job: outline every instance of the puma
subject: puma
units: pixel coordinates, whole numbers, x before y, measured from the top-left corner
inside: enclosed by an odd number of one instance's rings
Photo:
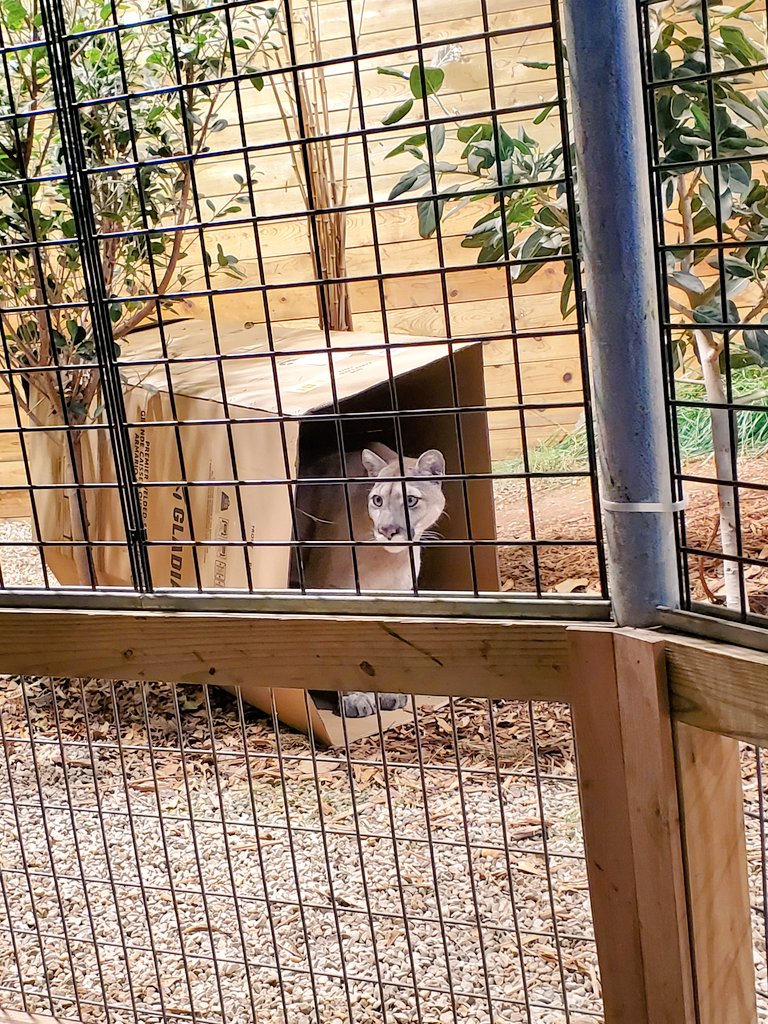
[[[446,508],[441,479],[446,470],[443,454],[432,448],[416,458],[403,458],[403,473],[398,454],[379,442],[366,449],[346,455],[344,469],[337,454],[301,468],[306,479],[369,477],[368,481],[346,484],[298,483],[296,499],[297,538],[304,543],[300,551],[302,573],[294,559],[291,584],[311,590],[336,589],[365,592],[413,591],[421,566],[421,546],[407,542],[437,537],[433,529]],[[341,694],[345,716],[362,717],[376,713],[374,694],[355,691]],[[405,706],[406,698],[396,693],[377,694],[380,709],[391,710]],[[341,544],[329,546],[332,541],[372,541],[376,543],[354,546]],[[405,483],[397,477],[407,476]]]

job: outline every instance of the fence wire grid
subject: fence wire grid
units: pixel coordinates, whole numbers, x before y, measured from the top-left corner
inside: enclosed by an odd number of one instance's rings
[[[733,8],[708,2],[658,3],[639,1],[650,163],[656,216],[659,294],[663,322],[675,497],[687,500],[687,510],[678,515],[677,532],[682,607],[765,624],[767,548],[762,530],[766,511],[765,436],[768,410],[765,387],[767,282],[765,157],[768,152],[766,10],[760,3]]]
[[[3,683],[0,819],[5,854],[0,872],[0,989],[4,1007],[93,1021],[406,1021],[586,1023],[603,1019],[585,869],[570,719],[567,706],[481,700],[410,701],[405,726],[331,752],[280,725],[276,716],[251,712],[240,698],[210,688],[16,678]]]
[[[604,597],[606,592],[587,378],[583,292],[578,252],[559,6],[465,0],[451,21],[433,0],[382,5],[378,0],[299,0],[289,7],[242,0],[213,4],[110,0],[101,4],[24,0],[0,12],[0,255],[4,478],[0,490],[7,517],[31,525],[3,525],[3,587],[212,591],[303,590],[512,592]],[[562,518],[563,503],[552,488],[568,483],[578,516]],[[551,454],[576,425],[576,442],[565,459]]]

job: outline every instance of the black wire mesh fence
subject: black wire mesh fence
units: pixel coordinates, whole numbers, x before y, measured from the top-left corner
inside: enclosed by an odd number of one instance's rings
[[[678,523],[681,592],[684,608],[716,607],[743,620],[766,613],[765,475],[766,375],[765,311],[767,306],[765,157],[768,146],[768,111],[765,88],[768,65],[764,8],[759,4],[731,7],[702,2],[639,3],[657,234],[660,299],[664,312],[670,418],[673,437],[674,491],[689,504]]]
[[[319,750],[314,735],[300,736],[281,727],[275,714],[255,715],[241,700],[210,688],[18,678],[4,682],[0,771],[0,817],[4,854],[0,875],[0,989],[4,1008],[96,1021],[225,1020],[313,1021],[584,1022],[603,1020],[585,869],[570,719],[566,706],[464,699],[408,706],[409,725],[395,733],[381,731],[341,752]]]
[[[3,586],[13,588],[300,590],[517,592],[605,596],[587,378],[583,295],[578,254],[559,6],[466,1],[449,21],[438,3],[304,0],[286,7],[240,0],[210,5],[142,0],[91,5],[25,0],[2,7],[0,110],[0,265],[6,477],[0,483],[5,508],[22,508],[30,526],[3,528]]]

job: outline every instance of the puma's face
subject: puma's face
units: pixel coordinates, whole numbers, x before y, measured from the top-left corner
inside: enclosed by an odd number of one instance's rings
[[[388,552],[398,554],[408,550],[403,542],[420,540],[425,532],[434,526],[444,511],[445,503],[440,477],[445,474],[445,461],[442,453],[433,449],[424,453],[402,474],[398,459],[388,462],[367,448],[362,453],[363,463],[369,476],[376,479],[368,495],[368,510],[373,526],[373,539],[385,545]],[[408,481],[390,479],[398,476],[409,476]]]

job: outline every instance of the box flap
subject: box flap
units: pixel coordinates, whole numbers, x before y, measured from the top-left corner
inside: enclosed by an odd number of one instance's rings
[[[128,384],[149,385],[152,390],[168,392],[168,372],[176,394],[222,402],[222,380],[228,403],[268,413],[295,415],[307,414],[332,405],[335,397],[339,400],[350,398],[390,379],[390,374],[396,378],[476,343],[469,341],[448,344],[438,339],[391,334],[387,345],[381,333],[333,332],[272,326],[272,353],[265,325],[260,324],[224,331],[217,340],[223,359],[218,361],[214,334],[210,322],[192,320],[166,326],[163,333],[170,365],[147,365],[147,361],[164,359],[163,340],[157,329],[135,333],[124,343],[121,359],[121,371]]]

